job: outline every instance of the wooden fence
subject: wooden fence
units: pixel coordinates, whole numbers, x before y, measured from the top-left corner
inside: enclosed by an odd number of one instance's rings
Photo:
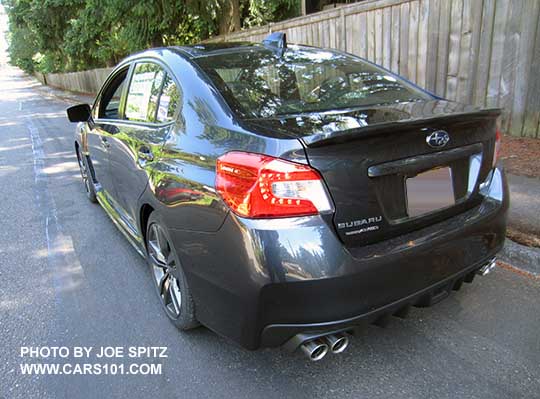
[[[440,96],[456,101],[490,107],[500,107],[504,110],[502,126],[504,132],[515,136],[540,137],[540,0],[371,0],[228,35],[215,37],[210,41],[229,41],[244,40],[260,42],[269,32],[285,31],[289,42],[339,49],[364,57],[404,76]]]
[[[85,94],[97,94],[102,85],[110,73],[112,72],[113,68],[101,68],[77,72],[61,73],[54,73],[44,74],[36,73],[35,76],[41,83],[57,88]]]

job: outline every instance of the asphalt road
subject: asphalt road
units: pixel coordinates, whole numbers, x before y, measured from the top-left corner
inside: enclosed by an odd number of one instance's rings
[[[187,334],[178,332],[163,315],[144,260],[134,251],[99,206],[89,203],[86,199],[73,152],[72,133],[74,128],[65,118],[66,102],[47,96],[37,83],[16,70],[4,68],[0,73],[0,205],[2,227],[0,231],[0,398],[59,398],[66,397],[139,398],[159,395],[171,398],[214,397],[243,398],[315,398],[319,397],[346,398],[540,398],[540,286],[538,282],[502,269],[474,282],[430,309],[415,309],[407,320],[396,319],[386,328],[368,327],[355,337],[346,353],[328,357],[319,363],[310,363],[299,353],[291,354],[283,350],[244,351],[203,327]],[[22,375],[21,363],[81,363],[97,361],[73,358],[56,360],[21,357],[21,347],[29,346],[123,346],[167,346],[167,358],[134,359],[137,363],[149,362],[163,365],[161,375]],[[127,364],[133,360],[124,358],[107,361]]]

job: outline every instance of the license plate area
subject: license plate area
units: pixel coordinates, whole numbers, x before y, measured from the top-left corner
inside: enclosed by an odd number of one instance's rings
[[[407,213],[410,218],[419,216],[455,205],[455,199],[453,187],[451,167],[442,167],[440,168],[432,169],[405,180],[407,201]]]

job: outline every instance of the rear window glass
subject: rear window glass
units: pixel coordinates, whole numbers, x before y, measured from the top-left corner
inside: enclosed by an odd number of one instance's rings
[[[354,57],[328,51],[291,46],[282,56],[268,50],[261,50],[202,57],[195,60],[212,80],[232,107],[246,117],[260,118],[307,112],[318,112],[383,104],[415,101],[430,99],[431,96],[392,74]]]

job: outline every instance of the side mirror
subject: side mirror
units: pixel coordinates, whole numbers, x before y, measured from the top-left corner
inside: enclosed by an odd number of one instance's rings
[[[90,105],[86,104],[80,104],[67,108],[67,115],[70,122],[87,122],[91,120],[91,110]]]

